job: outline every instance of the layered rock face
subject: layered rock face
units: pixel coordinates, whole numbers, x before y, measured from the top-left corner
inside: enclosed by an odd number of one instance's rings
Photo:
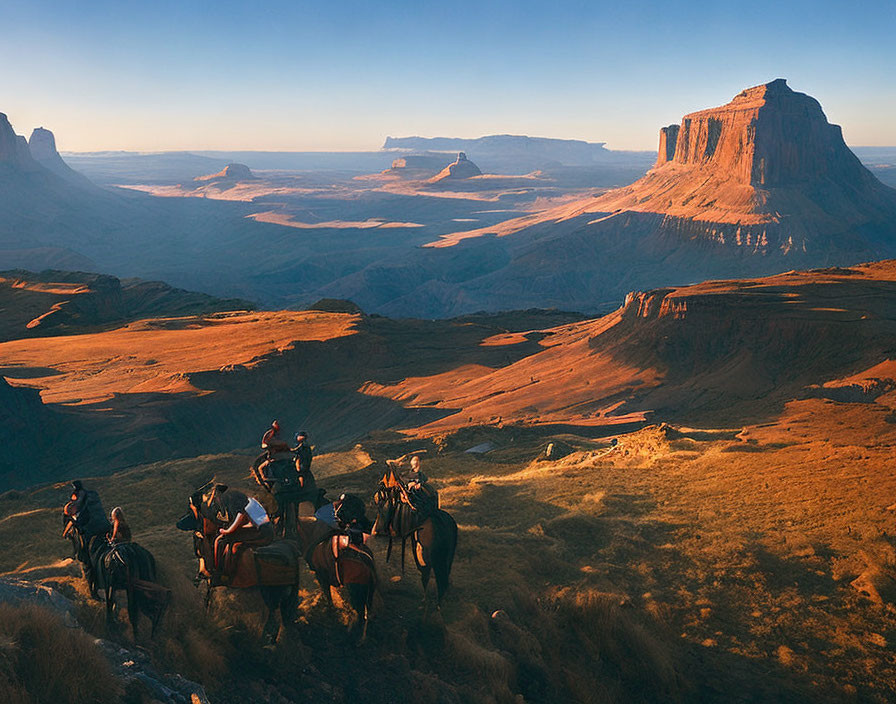
[[[880,183],[845,145],[840,127],[829,123],[816,99],[790,89],[782,78],[741,92],[729,104],[685,115],[680,124],[661,128],[656,166],[644,177],[627,188],[617,189],[580,206],[579,212],[644,213],[663,216],[660,230],[665,236],[680,240],[703,240],[762,254],[777,252],[785,254],[869,249],[869,257],[890,255],[896,243],[896,192]]]
[[[25,139],[15,133],[5,114],[0,113],[0,164],[22,171],[34,171],[40,168],[32,157]]]
[[[681,124],[661,129],[658,167],[669,161],[679,164],[710,166],[740,183],[768,187],[783,185],[825,177],[865,179],[868,173],[844,143],[840,126],[828,124],[819,102],[807,95],[792,91],[782,78],[769,83],[744,90],[725,106],[700,111],[684,116]]]

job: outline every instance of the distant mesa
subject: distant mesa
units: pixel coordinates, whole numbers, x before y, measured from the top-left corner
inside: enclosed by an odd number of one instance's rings
[[[223,170],[217,173],[194,178],[194,181],[239,181],[256,179],[257,178],[246,165],[238,163],[230,163]]]
[[[482,173],[478,166],[468,159],[464,152],[459,152],[455,161],[447,166],[432,179],[432,183],[446,180],[460,180],[482,175]]]
[[[783,78],[742,91],[729,104],[685,115],[680,124],[661,128],[656,166],[644,177],[628,187],[607,193],[592,204],[596,211],[613,212],[621,210],[669,215],[662,227],[721,244],[759,252],[783,252],[856,248],[859,230],[873,223],[886,223],[896,217],[896,193],[879,182],[845,145],[840,126],[829,124],[817,100],[789,88]]]
[[[541,169],[555,169],[559,167],[583,167],[620,170],[618,183],[626,183],[643,174],[650,166],[653,160],[653,152],[609,151],[603,142],[590,142],[579,140],[546,138],[521,135],[489,135],[473,139],[434,137],[387,137],[382,148],[386,151],[413,153],[435,153],[456,154],[461,151],[471,155],[484,173],[520,175]]]
[[[405,180],[426,180],[438,173],[450,162],[450,157],[445,154],[426,153],[422,154],[411,154],[399,157],[393,160],[390,168],[381,172],[382,176],[399,178]]]
[[[477,155],[481,154],[511,156],[524,156],[573,165],[585,165],[603,161],[612,155],[603,142],[592,143],[581,140],[570,140],[534,137],[522,135],[490,135],[472,139],[436,137],[432,138],[416,137],[387,137],[382,148],[386,150],[419,150],[449,152],[469,152]]]

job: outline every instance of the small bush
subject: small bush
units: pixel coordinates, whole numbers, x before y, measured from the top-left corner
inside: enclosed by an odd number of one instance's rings
[[[35,605],[16,606],[0,603],[0,701],[27,704],[42,704],[49,701],[55,704],[107,704],[117,698],[118,686],[110,667],[89,636],[80,630],[66,627],[61,618],[55,613]]]

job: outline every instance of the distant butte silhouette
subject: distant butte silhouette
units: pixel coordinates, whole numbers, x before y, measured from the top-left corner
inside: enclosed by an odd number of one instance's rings
[[[447,166],[432,179],[433,182],[445,180],[454,180],[470,178],[481,175],[482,173],[478,166],[468,159],[464,152],[459,152],[456,160]]]
[[[256,178],[247,165],[237,163],[230,163],[223,170],[218,173],[197,177],[193,181],[209,181],[226,180],[237,181],[254,179]]]

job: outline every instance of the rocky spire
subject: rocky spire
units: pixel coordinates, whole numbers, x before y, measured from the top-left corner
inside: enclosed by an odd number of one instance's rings
[[[0,113],[0,164],[7,165],[16,169],[29,171],[39,168],[32,158],[27,143],[24,138],[15,133],[5,114]]]
[[[54,135],[51,131],[42,127],[34,128],[28,143],[32,157],[42,166],[52,171],[58,175],[71,181],[87,182],[86,177],[70,168],[58,153]]]

